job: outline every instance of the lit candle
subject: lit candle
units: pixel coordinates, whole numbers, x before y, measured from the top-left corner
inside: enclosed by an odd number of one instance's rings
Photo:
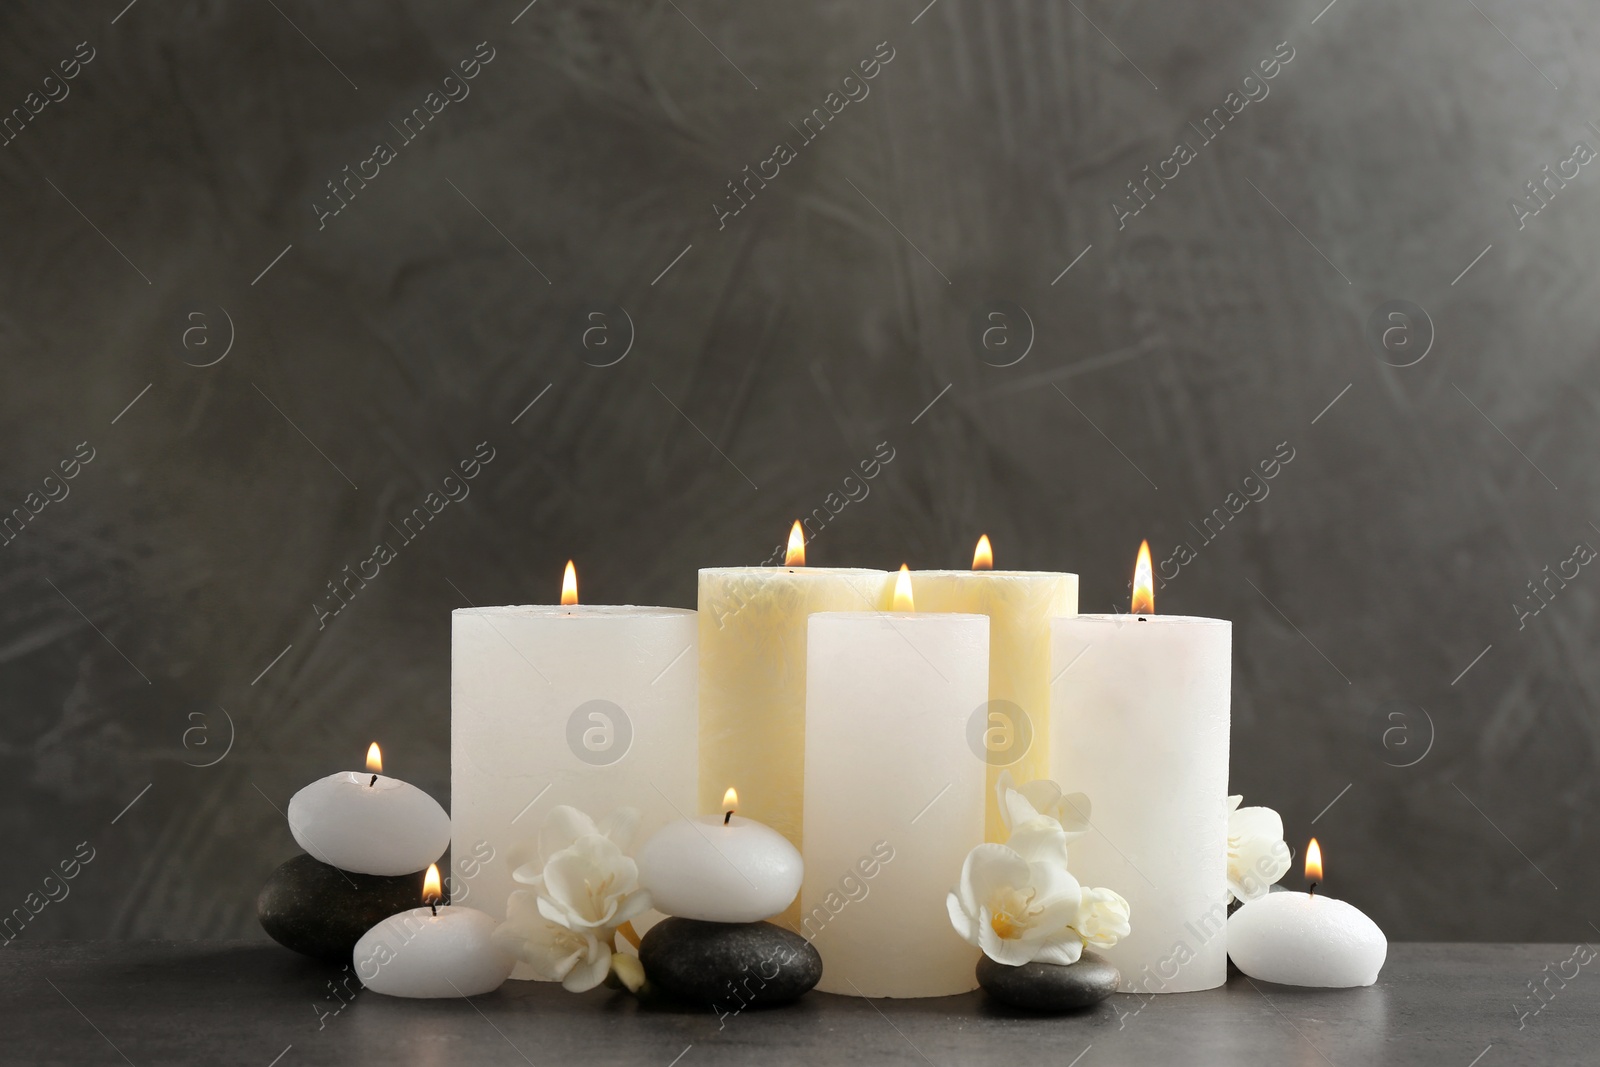
[[[475,607],[453,612],[451,766],[454,875],[450,896],[502,919],[517,866],[537,859],[537,836],[545,815],[557,805],[570,805],[596,818],[623,806],[642,812],[641,832],[647,833],[696,807],[696,612],[662,607],[579,605],[575,567],[569,562],[563,581],[562,605]],[[517,978],[538,978],[531,966],[519,965]]]
[[[820,952],[824,966],[820,988],[827,992],[874,997],[948,996],[974,989],[977,951],[951,935],[946,899],[949,882],[972,848],[983,841],[985,765],[967,745],[966,722],[988,693],[989,620],[985,615],[916,612],[910,574],[902,567],[895,586],[894,612],[821,613],[811,616],[807,661],[804,880],[799,928]]]
[[[767,919],[788,907],[802,886],[801,854],[780,834],[756,820],[737,815],[738,794],[731,786],[723,797],[723,810],[716,814],[670,822],[643,844],[637,857],[640,884],[650,892],[654,908],[668,916],[722,923],[747,923]]]
[[[366,773],[351,771],[335,773],[312,783],[293,794],[287,809],[287,819],[296,842],[317,860],[348,872],[390,876],[416,873],[440,857],[450,842],[450,819],[435,799],[409,783],[382,774],[381,750],[375,741],[369,748]]]
[[[802,527],[797,520],[792,528],[784,567],[703,568],[699,573],[700,727],[699,810],[713,810],[730,780],[745,786],[745,812],[801,846],[806,704],[807,620],[812,613],[826,611],[877,611],[886,607],[891,577],[881,570],[807,567]]]
[[[1306,852],[1305,876],[1311,884],[1309,893],[1273,892],[1246,903],[1227,920],[1227,952],[1242,972],[1261,981],[1297,986],[1348,987],[1373,985],[1387,957],[1387,939],[1379,927],[1355,906],[1317,893],[1317,884],[1324,877],[1320,845],[1313,837]]]
[[[1132,932],[1101,953],[1122,973],[1122,991],[1177,992],[1214,988],[1226,981],[1227,797],[1230,715],[1231,623],[1225,620],[1156,615],[1148,545],[1142,543],[1136,566],[1132,610],[1129,615],[1085,615],[1054,620],[1052,638],[1052,744],[1056,778],[1066,790],[1084,792],[1092,799],[1092,832],[1069,846],[1071,871],[1083,885],[1112,886],[1130,902]]]
[[[1050,777],[1050,627],[1052,618],[1075,615],[1078,609],[1078,576],[1071,573],[993,570],[993,549],[986,534],[977,543],[971,571],[922,571],[916,572],[918,609],[926,611],[984,614],[990,618],[989,681],[988,706],[975,731],[989,762],[986,796],[986,840],[1003,841],[1006,835],[995,788],[1000,775],[1008,770],[1017,782]]]
[[[441,906],[442,892],[437,866],[430,866],[423,886],[424,906],[387,917],[362,936],[352,953],[357,975],[366,988],[386,995],[411,998],[467,997],[494,991],[511,975],[513,959],[492,942],[495,921],[478,909],[459,906]]]

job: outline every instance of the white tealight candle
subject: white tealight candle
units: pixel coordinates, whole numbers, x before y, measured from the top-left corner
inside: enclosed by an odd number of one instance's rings
[[[450,843],[450,819],[435,799],[409,783],[382,775],[381,753],[376,742],[368,749],[368,772],[339,772],[309,784],[292,796],[286,812],[294,840],[317,860],[349,872],[390,876],[416,873],[438,859]]]
[[[646,841],[637,856],[640,884],[650,892],[654,908],[665,914],[682,918],[725,923],[746,923],[767,919],[788,907],[799,891],[803,876],[802,856],[784,836],[760,822],[732,814],[739,798],[731,787],[723,798],[725,813],[671,822]]]
[[[1245,904],[1227,921],[1228,954],[1243,973],[1257,979],[1280,984],[1319,987],[1349,987],[1373,985],[1387,957],[1387,939],[1379,927],[1361,911],[1348,903],[1315,894],[1315,881],[1321,878],[1321,848],[1313,838],[1307,851],[1306,874],[1313,882],[1311,893],[1273,892]]]
[[[468,997],[494,991],[510,976],[515,960],[492,942],[496,921],[478,909],[438,905],[440,884],[437,866],[430,866],[424,885],[424,899],[436,902],[386,918],[361,937],[352,953],[358,976],[366,988],[385,995],[413,998]]]

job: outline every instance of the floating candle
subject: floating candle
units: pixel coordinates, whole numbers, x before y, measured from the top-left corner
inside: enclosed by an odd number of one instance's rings
[[[655,910],[674,917],[722,923],[748,923],[768,918],[788,908],[800,889],[804,869],[799,851],[780,833],[755,820],[736,815],[738,795],[731,786],[724,795],[722,813],[669,823],[643,844],[637,857],[640,884],[649,891]]]
[[[426,905],[384,919],[361,937],[352,954],[358,976],[366,988],[385,995],[413,998],[467,997],[492,992],[508,978],[514,965],[513,958],[492,942],[496,921],[474,908],[439,905],[442,898],[438,868],[430,865],[424,884],[423,899]]]
[[[1316,893],[1317,883],[1323,878],[1320,844],[1313,837],[1307,849],[1306,876],[1311,883],[1310,892],[1273,892],[1245,904],[1227,921],[1228,954],[1243,973],[1262,981],[1288,985],[1323,987],[1348,987],[1373,985],[1387,957],[1387,939],[1379,927],[1355,906]]]
[[[414,874],[438,859],[450,843],[450,819],[435,799],[409,783],[382,774],[381,750],[375,741],[369,748],[366,772],[337,772],[303,787],[290,799],[286,814],[296,842],[317,860],[346,871],[376,875]]]

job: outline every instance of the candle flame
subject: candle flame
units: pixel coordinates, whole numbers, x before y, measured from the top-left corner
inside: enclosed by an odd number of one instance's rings
[[[993,568],[993,553],[991,543],[986,533],[979,538],[976,546],[972,566],[972,570],[989,570]]]
[[[725,793],[722,804],[722,809],[726,812],[730,813],[737,810],[738,802],[738,795],[736,789],[730,786]]]
[[[1323,878],[1323,865],[1320,845],[1316,839],[1312,837],[1307,849],[1304,871],[1306,880],[1313,882],[1320,882]]]
[[[806,566],[804,535],[800,520],[795,520],[788,538],[785,566]]]
[[[1137,615],[1154,615],[1154,599],[1152,566],[1148,541],[1142,541],[1137,560],[1133,583],[1131,613]]]
[[[560,604],[565,606],[578,604],[577,577],[574,562],[570,560],[566,563],[563,579]]]
[[[424,879],[422,897],[424,905],[431,905],[436,904],[442,900],[442,893],[440,876],[437,864],[430,864]]]
[[[374,741],[370,744],[366,759],[366,766],[368,771],[374,773],[381,773],[383,769],[381,750],[378,743]]]
[[[892,609],[897,612],[911,612],[915,611],[912,588],[908,566],[902,563],[894,588]]]

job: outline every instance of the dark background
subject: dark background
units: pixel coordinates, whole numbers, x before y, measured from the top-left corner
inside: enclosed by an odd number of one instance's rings
[[[815,564],[964,566],[980,531],[993,536],[1001,567],[1077,570],[1085,611],[1123,607],[1135,547],[1147,535],[1161,561],[1186,537],[1199,553],[1158,595],[1158,609],[1235,620],[1233,788],[1282,812],[1293,848],[1314,832],[1327,850],[1329,892],[1360,904],[1396,939],[1587,939],[1600,671],[1592,654],[1600,578],[1587,567],[1521,628],[1513,602],[1583,541],[1597,546],[1596,168],[1587,167],[1520,231],[1509,198],[1596,135],[1593,5],[1462,0],[1175,3],[735,3],[724,0],[430,4],[9,3],[0,15],[0,108],[17,107],[84,40],[95,57],[1,154],[0,505],[17,508],[84,441],[95,457],[0,553],[1,912],[17,907],[84,840],[96,856],[23,936],[255,936],[254,891],[294,847],[280,811],[296,788],[385,744],[389,771],[447,798],[450,609],[555,599],[564,560],[576,555],[586,601],[694,605],[697,566],[758,563],[882,441],[896,457],[812,544]],[[1285,41],[1295,58],[1120,231],[1111,202]],[[495,59],[322,230],[311,205],[486,40]],[[338,616],[317,624],[327,589],[485,440],[496,457]],[[722,230],[711,205],[886,40],[894,60]],[[1192,529],[1283,442],[1295,457],[1211,544]],[[1363,334],[1375,308],[1397,298],[1421,305],[1387,352]],[[995,302],[1006,302],[1005,334],[974,341]]]

